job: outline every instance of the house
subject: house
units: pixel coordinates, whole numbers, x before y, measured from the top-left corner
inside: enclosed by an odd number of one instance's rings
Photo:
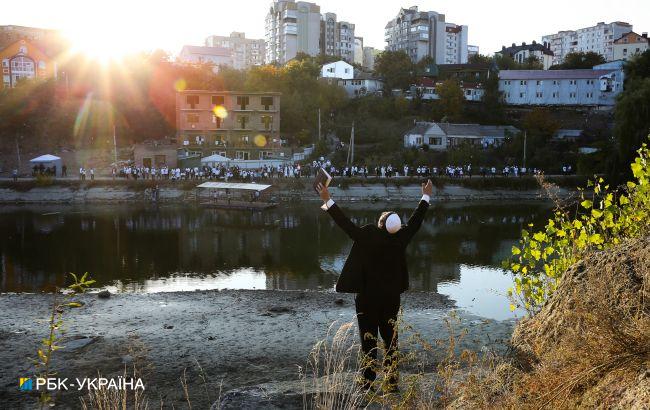
[[[350,79],[339,79],[338,82],[339,86],[343,87],[349,97],[359,97],[369,95],[381,95],[384,85],[384,81],[370,74],[358,70],[354,70],[354,76]]]
[[[348,80],[354,78],[354,69],[352,65],[346,62],[341,60],[323,65],[321,69],[321,77],[324,78],[339,79],[343,79]]]
[[[650,48],[650,41],[648,38],[648,33],[644,33],[640,35],[634,32],[629,32],[624,34],[619,38],[614,41],[612,46],[613,50],[613,56],[614,60],[627,60],[636,55],[641,54]]]
[[[5,88],[14,88],[22,79],[49,78],[57,78],[57,64],[44,53],[29,41],[24,39],[20,39],[12,43],[0,51],[0,60],[2,64],[2,81],[0,84],[0,89]]]
[[[544,70],[548,70],[553,63],[553,53],[549,47],[544,44],[540,44],[534,41],[530,44],[526,44],[525,42],[518,46],[514,43],[509,47],[502,46],[501,50],[495,53],[504,56],[509,56],[516,62],[521,64],[526,62],[529,57],[535,57],[542,65]]]
[[[616,61],[595,66],[591,69],[559,70],[503,70],[499,72],[499,89],[503,96],[505,103],[511,105],[583,106],[597,106],[614,107],[617,95],[623,90],[624,74],[621,61]]]
[[[425,122],[418,122],[415,126],[404,135],[404,147],[419,147],[426,146],[430,149],[437,150],[446,150],[452,147],[467,143],[483,147],[484,148],[501,144],[507,138],[517,134],[521,131],[512,126],[495,126],[472,124],[460,124]]]
[[[437,81],[428,77],[420,77],[417,81],[415,85],[412,85],[408,94],[407,99],[411,99],[417,96],[423,100],[436,100],[440,98],[437,93],[437,89],[442,83],[442,81]],[[464,96],[467,101],[481,101],[485,91],[482,83],[478,82],[473,82],[461,81],[459,84]]]

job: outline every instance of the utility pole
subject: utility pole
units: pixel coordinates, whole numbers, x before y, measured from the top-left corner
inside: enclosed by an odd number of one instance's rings
[[[321,110],[319,107],[318,112],[318,139],[320,142],[321,138]]]
[[[525,168],[526,168],[526,153],[527,137],[527,133],[525,130],[524,136],[523,155],[523,163],[522,167]]]
[[[18,168],[18,172],[20,175],[21,164],[21,160],[19,146],[18,138],[16,135],[15,139],[17,154]]]
[[[114,125],[114,133],[113,137],[114,141],[114,162],[116,168],[117,166],[117,154],[116,137],[116,125]]]
[[[351,152],[350,159],[350,164],[351,166],[354,162],[354,130],[355,130],[354,126],[354,122],[353,120],[352,124],[350,142],[350,154]]]

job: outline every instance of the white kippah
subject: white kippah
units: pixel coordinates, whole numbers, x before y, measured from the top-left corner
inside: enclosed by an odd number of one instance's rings
[[[397,232],[401,229],[401,220],[399,216],[397,214],[393,213],[394,214],[389,215],[385,222],[385,226],[387,231],[392,234],[396,233]]]

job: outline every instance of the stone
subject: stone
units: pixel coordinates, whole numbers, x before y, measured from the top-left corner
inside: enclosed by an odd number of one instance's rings
[[[101,290],[103,291],[98,292],[97,297],[101,299],[106,299],[110,298],[111,294],[110,291],[106,290]]]
[[[166,329],[172,329],[175,327],[172,325],[164,324],[163,328]]]

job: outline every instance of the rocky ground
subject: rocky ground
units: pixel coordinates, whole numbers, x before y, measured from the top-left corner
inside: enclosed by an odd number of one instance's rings
[[[145,394],[151,407],[188,407],[181,380],[185,378],[193,408],[207,408],[216,403],[229,408],[298,407],[302,405],[299,369],[304,368],[313,345],[326,336],[333,321],[341,323],[354,319],[353,296],[326,292],[296,291],[228,290],[146,294],[116,294],[105,300],[89,293],[78,298],[85,306],[65,312],[65,349],[56,352],[53,367],[60,377],[95,377],[99,373],[106,377],[116,377],[135,368],[145,385]],[[18,378],[33,376],[34,368],[29,358],[35,356],[39,341],[47,335],[52,294],[1,294],[0,302],[0,408],[33,408],[38,394],[18,391]],[[438,294],[410,292],[403,296],[404,320],[429,342],[449,336],[444,319],[453,316],[456,329],[467,329],[468,334],[458,347],[478,351],[488,348],[503,348],[503,341],[509,339],[515,322],[486,320],[453,309],[453,302]],[[56,398],[58,408],[78,408],[84,391],[59,392]],[[403,333],[401,337],[403,350],[416,349]]]

